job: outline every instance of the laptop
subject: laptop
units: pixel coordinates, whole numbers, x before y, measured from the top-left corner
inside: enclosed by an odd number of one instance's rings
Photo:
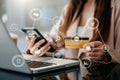
[[[79,61],[75,60],[63,59],[54,58],[50,57],[39,57],[37,56],[24,54],[20,52],[16,45],[13,41],[13,40],[10,36],[6,28],[3,24],[1,20],[0,21],[0,69],[10,70],[13,71],[29,74],[34,74],[46,72],[59,69],[73,67],[78,66],[79,68]]]

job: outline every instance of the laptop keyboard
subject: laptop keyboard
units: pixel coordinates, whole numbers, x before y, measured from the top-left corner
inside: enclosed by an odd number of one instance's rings
[[[37,61],[27,61],[28,66],[31,68],[38,68],[47,66],[56,65],[53,63],[43,62]]]

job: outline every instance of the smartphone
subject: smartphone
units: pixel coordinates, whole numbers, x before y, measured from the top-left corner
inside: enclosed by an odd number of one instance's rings
[[[28,28],[23,28],[22,30],[26,35],[30,37],[34,36],[38,36],[37,37],[34,43],[36,43],[42,39],[46,40],[45,41],[42,45],[41,44],[39,48],[42,47],[48,43],[48,42],[38,30],[39,29],[34,28],[30,28],[26,27]],[[55,50],[52,45],[50,45],[51,48],[47,51],[49,52],[54,52]]]

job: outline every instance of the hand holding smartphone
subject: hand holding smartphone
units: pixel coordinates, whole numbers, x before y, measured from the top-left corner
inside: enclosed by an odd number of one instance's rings
[[[43,44],[38,47],[38,49],[42,47],[48,43],[48,42],[42,35],[38,30],[39,29],[33,28],[23,28],[22,31],[28,36],[36,36],[37,37],[34,42],[34,44],[35,44],[41,40],[44,39],[45,41]],[[55,50],[52,46],[51,44],[50,46],[50,50],[49,48],[48,52],[55,52]]]

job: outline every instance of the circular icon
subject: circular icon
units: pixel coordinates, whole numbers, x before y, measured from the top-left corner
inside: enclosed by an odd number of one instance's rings
[[[10,29],[12,31],[18,31],[19,30],[19,26],[16,24],[11,24]]]
[[[18,67],[22,67],[25,63],[25,62],[22,56],[18,55],[17,55],[12,58],[12,62],[13,66]]]
[[[58,22],[60,17],[58,16],[57,16],[53,18],[53,23],[52,21],[53,25],[56,25]]]
[[[89,18],[85,26],[86,26],[91,29],[97,29],[99,25],[99,22],[97,18]]]
[[[79,36],[75,36],[71,37],[71,42],[73,45],[77,45],[81,40],[79,40]]]
[[[90,46],[91,45],[87,45],[85,48],[86,51],[91,51],[92,50]]]
[[[28,30],[30,31],[27,31],[27,36],[31,37],[31,38],[35,36],[36,34],[36,32],[32,30]]]
[[[109,45],[104,44],[103,47],[103,48],[105,51],[109,51],[110,49]]]
[[[88,68],[92,65],[92,62],[91,61],[86,59],[82,59],[82,62],[85,67]]]
[[[42,16],[42,11],[40,9],[36,8],[32,9],[30,12],[30,16],[32,20],[40,20],[40,19]]]
[[[75,36],[74,39],[75,42],[79,42],[79,37],[77,36]]]

